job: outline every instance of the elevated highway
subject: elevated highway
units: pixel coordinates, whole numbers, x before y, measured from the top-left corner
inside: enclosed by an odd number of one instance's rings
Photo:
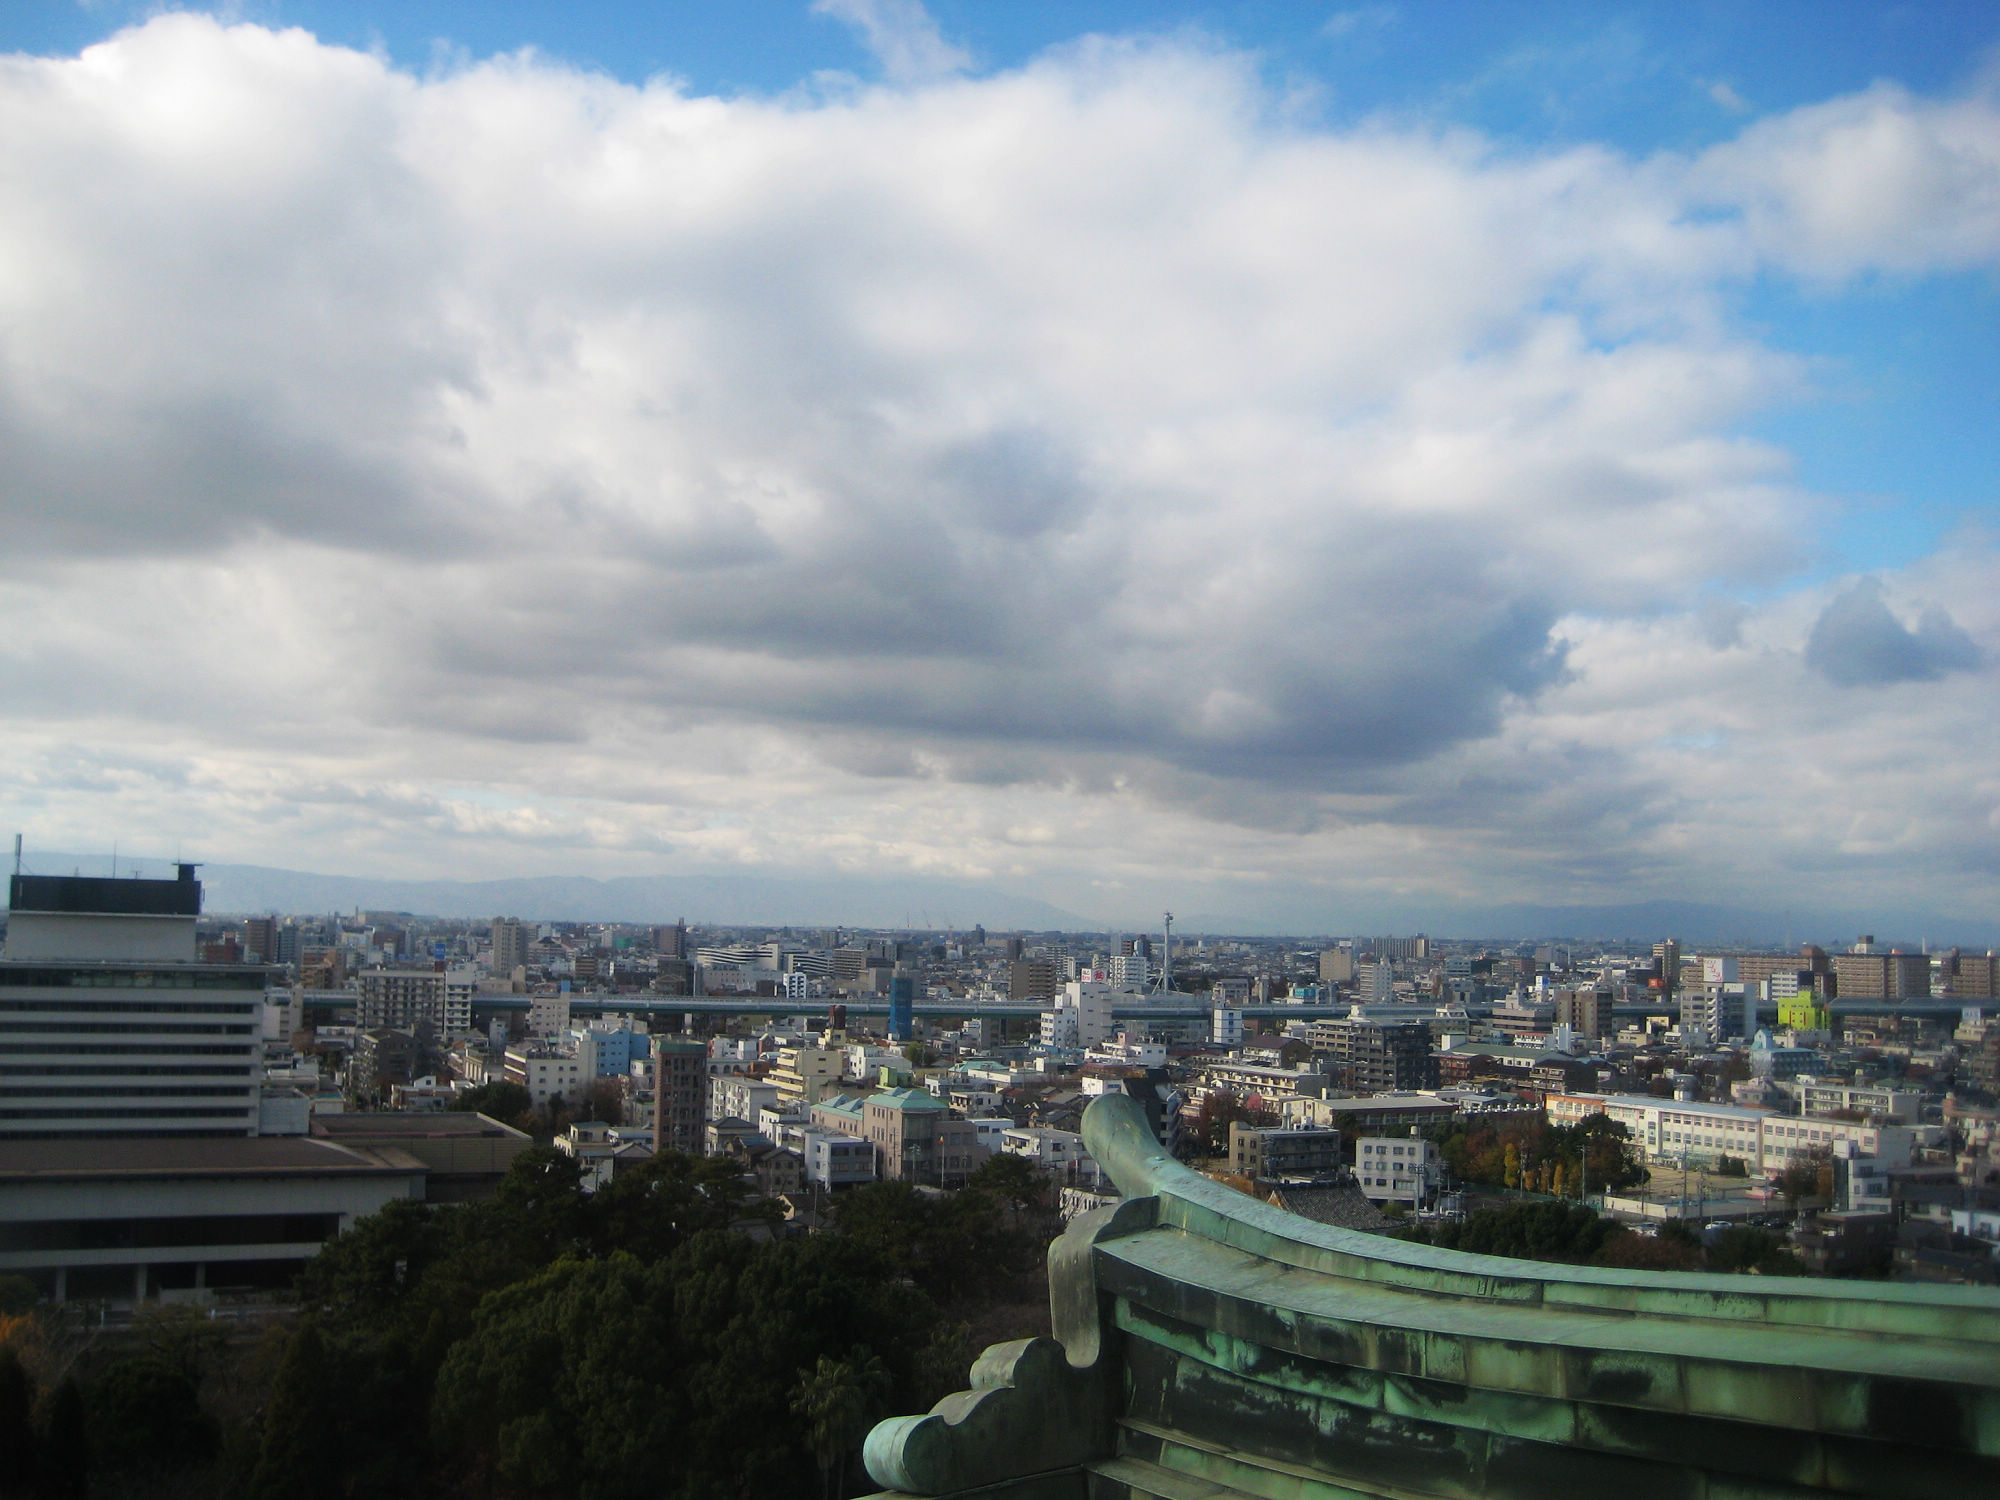
[[[748,998],[717,996],[665,997],[578,992],[569,998],[573,1015],[605,1015],[745,1017],[754,1016],[825,1017],[831,1005],[841,1004],[852,1017],[888,1017],[887,998],[789,1000],[776,997]],[[915,1016],[937,1020],[976,1017],[1033,1019],[1050,1007],[1048,1002],[923,1001],[914,1004]],[[1164,1000],[1139,1000],[1113,1006],[1115,1020],[1208,1020],[1215,1006],[1192,994]],[[1943,1018],[1955,1017],[1963,1007],[1980,1001],[1934,1000],[1917,1001],[1837,1001],[1830,1007],[1835,1016],[1889,1014]],[[1246,1020],[1323,1019],[1348,1015],[1352,1001],[1326,1003],[1277,1003],[1237,1006]],[[307,1009],[335,1016],[352,1013],[356,996],[346,991],[305,991]],[[523,1014],[531,1007],[529,996],[475,995],[474,1011],[490,1014]],[[1661,1003],[1613,1006],[1616,1017],[1629,1020],[1676,1013],[1676,1005]],[[1472,1006],[1467,1013],[1475,1018],[1490,1015],[1492,1007]],[[1764,1019],[1776,1021],[1776,1008],[1767,1006],[1759,1012]],[[1414,1020],[1427,1013],[1424,1007],[1412,1006]]]

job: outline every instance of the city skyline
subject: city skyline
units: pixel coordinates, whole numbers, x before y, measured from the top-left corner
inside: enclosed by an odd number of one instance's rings
[[[113,4],[24,6],[0,22],[9,175],[0,190],[0,577],[0,812],[31,844],[418,881],[671,875],[984,887],[1112,923],[1177,910],[1268,916],[1273,931],[1385,930],[1453,911],[1695,902],[1915,934],[1989,930],[2000,895],[1994,395],[2000,383],[2000,16],[1985,6],[1883,7],[994,7],[830,0],[689,18],[614,6],[580,19],[519,7],[248,4],[217,16]]]

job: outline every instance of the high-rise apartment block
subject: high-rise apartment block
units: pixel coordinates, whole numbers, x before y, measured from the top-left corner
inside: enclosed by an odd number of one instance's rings
[[[1423,1022],[1380,1022],[1343,1018],[1316,1023],[1308,1034],[1315,1051],[1327,1055],[1336,1073],[1353,1089],[1371,1092],[1399,1092],[1435,1087],[1436,1079],[1429,1025]]]
[[[436,1041],[445,1035],[444,1017],[446,993],[445,974],[440,970],[373,969],[359,974],[356,1007],[357,1024],[364,1030],[394,1028]]]
[[[1857,951],[1833,955],[1833,965],[1839,1000],[1893,1000],[1929,998],[1931,985],[1931,960],[1927,954],[1882,953]],[[1873,948],[1872,941],[1864,940],[1864,946]]]
[[[655,1149],[699,1154],[703,1151],[708,1079],[708,1048],[700,1041],[658,1036],[653,1039],[655,1082]]]
[[[1609,992],[1590,987],[1558,989],[1554,995],[1553,1025],[1568,1027],[1579,1036],[1599,1040],[1609,1039],[1615,1033],[1613,998]]]
[[[1968,999],[1990,999],[2000,996],[2000,957],[1992,953],[1971,954],[1954,951],[1946,958],[1944,977],[1953,998]]]
[[[1057,967],[1051,959],[1018,959],[1009,965],[1009,998],[1018,1001],[1028,1001],[1054,999],[1058,983]]]
[[[500,919],[493,922],[491,929],[492,957],[490,967],[492,975],[503,978],[511,977],[516,969],[526,965],[531,936],[526,926],[517,919]]]
[[[1318,963],[1318,977],[1321,984],[1332,985],[1351,982],[1354,977],[1354,963],[1352,950],[1335,947],[1320,952]]]
[[[242,942],[248,959],[253,962],[268,963],[279,963],[278,940],[280,925],[276,917],[249,917],[244,922]]]

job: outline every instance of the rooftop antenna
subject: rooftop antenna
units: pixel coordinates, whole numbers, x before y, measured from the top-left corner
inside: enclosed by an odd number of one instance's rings
[[[22,871],[22,861],[23,835],[17,831],[14,842],[14,865],[13,874],[18,877]]]
[[[1164,913],[1163,923],[1162,965],[1160,978],[1156,987],[1156,993],[1169,994],[1173,992],[1171,967],[1171,929],[1174,918],[1170,911]]]

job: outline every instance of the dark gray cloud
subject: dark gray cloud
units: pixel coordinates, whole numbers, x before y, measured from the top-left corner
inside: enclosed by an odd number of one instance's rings
[[[1856,687],[1939,680],[1952,672],[1973,670],[1982,664],[1982,654],[1975,642],[1942,609],[1925,609],[1915,630],[1908,629],[1886,606],[1878,580],[1864,579],[1834,598],[1817,619],[1806,644],[1805,661],[1810,668],[1837,686]]]

